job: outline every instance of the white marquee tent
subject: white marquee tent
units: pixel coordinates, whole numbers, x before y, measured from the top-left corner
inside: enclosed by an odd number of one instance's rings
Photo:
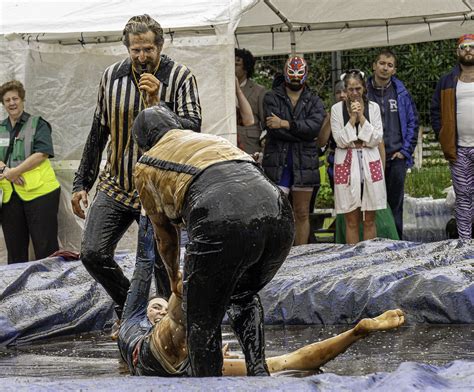
[[[79,1],[11,0],[0,4],[0,83],[13,79],[21,80],[27,89],[26,110],[43,116],[52,124],[56,155],[55,166],[63,188],[60,219],[61,245],[68,249],[78,249],[82,224],[70,214],[69,200],[72,176],[82,152],[82,147],[90,128],[99,79],[106,66],[127,55],[125,47],[120,43],[121,31],[127,20],[133,15],[147,13],[160,22],[166,33],[164,53],[189,66],[197,77],[203,112],[203,131],[220,135],[235,141],[235,112],[233,47],[238,46],[248,48],[256,55],[280,54],[289,53],[292,47],[299,53],[379,46],[454,38],[464,33],[474,33],[474,0],[361,0],[354,2],[342,0],[144,0],[85,0]]]

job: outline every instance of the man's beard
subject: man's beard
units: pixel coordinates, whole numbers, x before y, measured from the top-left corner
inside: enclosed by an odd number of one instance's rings
[[[463,56],[458,56],[458,61],[461,65],[468,66],[474,66],[474,55],[471,55],[470,59],[469,60],[467,59]]]
[[[301,85],[299,81],[291,81],[290,83],[286,83],[286,85],[290,90],[294,91],[298,91],[302,89],[304,85],[304,83],[302,84]]]

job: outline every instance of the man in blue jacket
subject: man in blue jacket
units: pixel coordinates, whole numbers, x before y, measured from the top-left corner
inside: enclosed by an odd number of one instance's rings
[[[396,71],[396,55],[389,49],[382,49],[373,63],[373,76],[369,78],[367,85],[369,99],[379,104],[382,116],[386,157],[385,174],[387,194],[387,200],[393,214],[399,238],[403,239],[403,212],[404,186],[407,169],[413,166],[413,153],[417,143],[419,126],[417,110],[413,99],[402,82],[394,76]]]

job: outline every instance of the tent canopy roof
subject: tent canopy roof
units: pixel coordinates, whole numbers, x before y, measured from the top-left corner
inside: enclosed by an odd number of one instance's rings
[[[148,0],[107,0],[59,1],[24,0],[2,4],[3,19],[0,34],[22,34],[23,38],[66,43],[68,38],[73,38],[71,43],[86,39],[96,42],[119,41],[124,24],[133,15],[147,13],[158,20],[166,32],[171,35],[197,35],[214,34],[217,27],[228,25],[235,30],[236,44],[251,50],[256,54],[273,54],[288,53],[290,46],[289,30],[296,31],[296,49],[300,52],[333,50],[401,43],[427,41],[446,38],[452,38],[469,31],[474,31],[474,0],[397,0],[381,4],[380,0],[359,0],[352,4],[344,0],[250,0],[161,0],[155,3]]]
[[[75,1],[66,0],[58,1],[25,0],[14,2],[5,2],[2,6],[3,19],[1,29],[1,34],[48,33],[61,33],[65,34],[79,32],[110,32],[115,34],[121,32],[128,19],[133,15],[148,14],[157,19],[164,28],[193,28],[197,30],[215,25],[229,23],[230,17],[229,1],[211,0],[162,0],[155,2],[148,0],[91,0]]]
[[[460,0],[420,0],[414,1],[402,0],[386,2],[383,8],[380,0],[358,0],[352,3],[345,0],[320,0],[316,2],[309,0],[291,1],[275,0],[270,1],[292,24],[300,26],[320,24],[326,25],[335,24],[342,26],[346,23],[353,23],[357,25],[363,25],[371,21],[389,21],[390,24],[402,19],[416,19],[421,21],[425,18],[452,16],[458,16],[471,11],[467,4]],[[261,1],[243,16],[239,26],[240,30],[250,26],[272,26],[277,28],[284,25],[279,17],[274,13],[268,11],[268,5]]]
[[[236,31],[238,46],[247,48],[255,54],[287,54],[291,45],[289,31],[295,32],[296,52],[309,52],[338,50],[419,42],[453,38],[467,32],[474,32],[474,0],[416,0],[397,0],[383,3],[379,0],[360,0],[352,3],[345,0],[320,0],[316,2],[309,0],[295,1],[273,0],[266,1],[261,0],[251,9],[243,14]]]

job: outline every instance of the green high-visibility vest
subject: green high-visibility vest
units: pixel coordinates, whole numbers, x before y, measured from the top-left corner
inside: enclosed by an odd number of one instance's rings
[[[3,190],[3,194],[2,203],[8,203],[13,192],[13,186],[19,197],[24,201],[30,201],[36,198],[47,194],[55,190],[60,187],[49,159],[46,159],[39,165],[33,169],[22,174],[24,181],[24,185],[19,185],[13,184],[6,179],[0,180],[0,186]],[[30,116],[21,129],[18,135],[13,141],[13,147],[7,163],[5,161],[7,152],[10,144],[10,134],[6,126],[0,125],[0,160],[6,163],[8,167],[16,167],[31,155],[33,141],[39,119],[39,117],[34,116]]]
[[[32,146],[34,137],[39,120],[39,116],[30,116],[23,126],[18,134],[13,141],[13,147],[10,155],[8,158],[8,162],[5,161],[6,157],[6,154],[10,144],[10,133],[5,125],[0,125],[0,160],[6,163],[7,167],[15,167],[22,163],[27,157],[31,155]]]

